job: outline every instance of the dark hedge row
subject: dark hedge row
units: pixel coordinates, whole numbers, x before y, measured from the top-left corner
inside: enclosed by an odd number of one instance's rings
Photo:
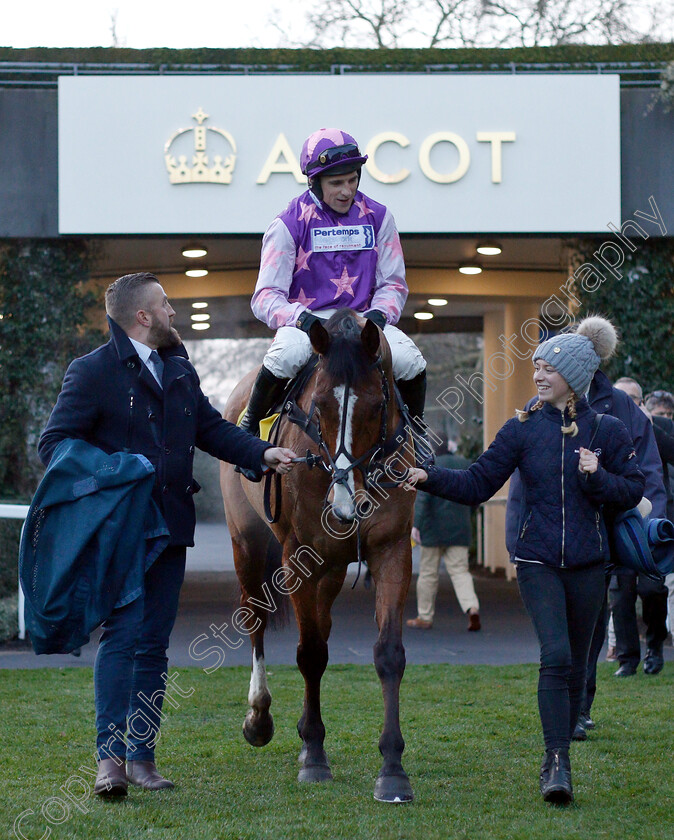
[[[563,65],[582,63],[666,62],[674,60],[674,43],[659,44],[579,45],[501,49],[492,48],[474,49],[293,49],[172,49],[164,48],[140,49],[95,47],[87,48],[44,48],[16,49],[0,46],[0,62],[118,63],[147,64],[157,68],[163,65],[177,67],[183,65],[208,65],[213,68],[224,69],[244,66],[255,69],[288,70],[308,72],[327,72],[335,65],[346,65],[363,70],[378,71],[407,71],[422,70],[435,65],[484,65],[484,69],[514,62],[519,64],[556,63]]]
[[[22,524],[21,520],[12,520],[0,519],[0,599],[9,596],[16,595],[18,587],[18,557],[19,541]]]

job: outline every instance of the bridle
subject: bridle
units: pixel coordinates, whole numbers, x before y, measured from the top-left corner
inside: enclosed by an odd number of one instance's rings
[[[362,564],[360,530],[361,523],[369,514],[363,513],[349,482],[350,475],[357,469],[361,473],[365,490],[369,490],[400,487],[404,482],[409,470],[398,472],[382,460],[394,453],[405,442],[407,428],[411,427],[409,415],[398,390],[394,383],[394,394],[401,418],[391,435],[387,437],[390,395],[389,383],[380,356],[371,365],[380,373],[382,396],[377,440],[357,459],[348,449],[345,441],[347,408],[353,385],[351,381],[345,382],[342,406],[342,419],[335,454],[331,453],[324,439],[319,410],[314,398],[307,414],[300,408],[296,399],[316,367],[320,367],[320,361],[316,359],[310,370],[295,384],[286,398],[280,415],[276,423],[274,445],[277,445],[282,416],[303,430],[319,448],[317,454],[308,450],[305,456],[294,459],[294,463],[304,463],[310,469],[317,466],[331,477],[323,502],[323,511],[330,506],[328,499],[331,492],[338,485],[346,488],[354,506],[356,527],[358,570],[354,587],[359,579]],[[269,473],[265,478],[264,499],[265,516],[270,524],[277,522],[281,512],[281,475]],[[271,481],[275,481],[276,497],[276,508],[272,513],[271,504]],[[337,462],[341,457],[349,461],[346,467],[338,467]],[[392,476],[391,480],[381,480],[382,475]]]

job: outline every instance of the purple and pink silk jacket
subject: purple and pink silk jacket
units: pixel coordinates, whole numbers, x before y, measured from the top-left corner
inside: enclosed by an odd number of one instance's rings
[[[251,304],[254,315],[273,329],[294,325],[299,315],[307,309],[314,312],[350,307],[359,313],[374,308],[384,313],[389,324],[395,324],[399,319],[408,294],[401,243],[393,217],[385,206],[358,192],[348,214],[334,212],[308,190],[289,203],[288,207],[271,223],[263,238],[260,271]]]

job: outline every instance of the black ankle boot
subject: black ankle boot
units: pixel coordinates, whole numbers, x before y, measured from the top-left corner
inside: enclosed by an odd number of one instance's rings
[[[259,423],[267,414],[281,396],[288,381],[287,379],[280,379],[273,375],[269,370],[262,366],[259,371],[250,394],[246,412],[239,425],[245,430],[254,435],[259,437]]]
[[[406,405],[411,421],[417,465],[421,467],[429,466],[434,463],[434,452],[431,444],[428,439],[427,427],[423,420],[427,379],[425,370],[410,380],[396,380],[396,384],[400,392],[403,401]]]
[[[553,804],[566,805],[573,801],[573,795],[569,754],[568,749],[560,748],[547,751],[545,765],[547,762],[547,779],[544,779],[544,768],[541,769],[541,792],[544,800]]]
[[[277,378],[262,365],[259,371],[250,394],[247,409],[239,425],[243,429],[254,435],[259,437],[259,424],[282,395],[288,380]],[[256,482],[260,480],[259,474],[252,470],[236,466],[234,471],[238,472],[250,481]]]

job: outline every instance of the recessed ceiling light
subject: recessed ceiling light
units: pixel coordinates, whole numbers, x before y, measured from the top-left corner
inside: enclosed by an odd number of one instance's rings
[[[420,320],[429,320],[433,319],[434,315],[432,312],[424,310],[420,310],[415,312],[414,313],[414,318]]]
[[[209,323],[205,323],[201,322],[203,323],[194,323],[191,325],[192,329],[197,330],[205,330],[210,328],[210,324]]]
[[[459,272],[463,274],[470,275],[476,275],[482,272],[482,268],[479,264],[463,264],[459,266]]]
[[[202,301],[192,302],[192,308],[197,309],[202,309],[207,308],[209,304],[206,302]]]
[[[182,251],[183,256],[190,259],[203,257],[207,255],[208,251],[205,247],[193,244],[185,247]]]
[[[191,314],[191,320],[195,322],[204,322],[210,320],[210,315],[207,313],[202,313],[198,314]]]
[[[430,306],[444,306],[448,304],[448,300],[444,298],[431,298],[427,301]]]
[[[476,249],[478,253],[489,256],[493,256],[502,253],[502,249],[501,246],[495,243],[484,243],[478,245]]]
[[[209,274],[208,269],[202,268],[200,269],[189,269],[185,271],[185,275],[192,278],[197,277],[203,277]]]

